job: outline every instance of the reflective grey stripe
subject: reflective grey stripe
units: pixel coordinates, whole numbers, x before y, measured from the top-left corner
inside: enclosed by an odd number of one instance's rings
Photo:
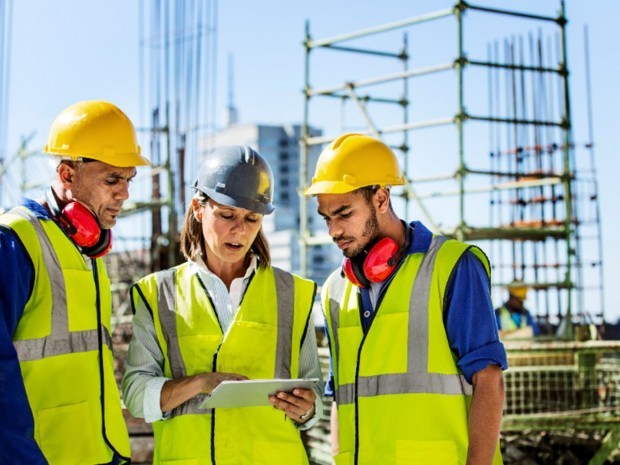
[[[25,209],[17,208],[10,211],[10,213],[20,216],[28,221],[34,228],[41,247],[43,261],[49,277],[53,299],[52,302],[52,336],[56,334],[60,338],[67,338],[68,332],[69,334],[65,283],[63,275],[57,255],[50,241],[39,220],[35,217],[33,213]]]
[[[48,274],[51,287],[52,297],[51,335],[41,338],[13,341],[19,360],[23,362],[38,360],[47,357],[87,351],[98,350],[99,343],[96,329],[91,330],[70,332],[68,324],[68,313],[65,282],[57,255],[39,220],[29,210],[22,208],[14,208],[9,213],[19,216],[27,220],[33,227],[41,247],[43,262]],[[106,326],[100,325],[102,333],[102,340],[112,351],[112,338]]]
[[[94,330],[70,332],[66,338],[62,339],[57,339],[51,336],[42,338],[14,341],[14,345],[21,362],[38,360],[47,357],[72,353],[92,351],[98,350],[98,341],[97,330],[93,329]],[[104,344],[112,351],[112,339],[108,330],[102,324],[102,339]]]
[[[429,297],[435,263],[439,249],[447,239],[446,237],[433,235],[431,243],[420,264],[410,296],[408,327],[408,345],[407,349],[408,365],[408,373],[428,373],[429,319]]]
[[[173,378],[177,379],[187,376],[186,368],[181,353],[178,338],[176,319],[176,269],[173,268],[156,273],[156,284],[158,292],[158,311],[164,335],[168,349],[168,357]]]
[[[278,330],[276,348],[276,354],[274,378],[291,378],[291,367],[292,345],[294,317],[294,305],[295,285],[293,275],[274,267],[274,273],[276,289],[278,319],[277,324]]]
[[[473,390],[462,375],[451,375],[435,373],[414,373],[410,374],[391,374],[358,378],[358,397],[370,397],[382,395],[420,393],[432,393],[450,395],[471,395]],[[338,386],[338,394],[337,401],[339,405],[355,403],[355,385],[351,383]]]
[[[331,355],[333,358],[334,354],[340,354],[339,335],[339,319],[342,302],[348,301],[353,287],[345,278],[338,276],[334,274],[331,280],[331,283],[328,288],[328,303],[330,311],[331,321],[331,328],[329,328],[332,333],[330,336],[330,344],[334,344],[334,350]],[[354,398],[354,391],[350,394],[342,388],[347,387],[354,390],[354,385],[348,384],[349,385],[340,386],[335,390],[334,395],[335,400],[338,405],[342,403],[349,403],[349,401],[341,400],[340,396],[343,395],[345,399]],[[348,289],[348,294],[345,298],[344,294]],[[353,298],[357,298],[356,294]]]
[[[390,374],[357,378],[357,396],[362,397],[395,394],[420,393],[433,393],[451,395],[471,395],[473,390],[462,375],[433,373],[428,373],[429,343],[428,338],[429,298],[431,290],[433,272],[438,251],[448,238],[441,236],[433,236],[431,243],[420,264],[410,297],[408,328],[408,342],[407,353],[408,361],[407,374]],[[334,295],[329,297],[333,331],[337,341],[338,318],[344,290],[348,287],[345,280],[336,280],[329,290]],[[338,386],[336,393],[336,399],[339,404],[350,404],[355,402],[356,394],[356,385],[351,383]]]
[[[345,301],[344,296],[344,292],[348,289],[349,294],[352,290],[354,286],[347,286],[347,279],[341,279],[336,275],[332,275],[333,285],[330,285],[328,291],[328,303],[330,311],[332,325],[330,329],[333,333],[330,337],[330,341],[335,347],[335,353],[340,354],[340,349],[338,333],[339,325],[340,303]],[[337,390],[335,394],[337,396]],[[347,296],[348,301],[349,296]]]
[[[159,271],[155,275],[158,294],[158,312],[164,336],[168,349],[168,357],[171,371],[174,379],[178,379],[187,376],[187,371],[181,354],[178,336],[176,318],[176,297],[177,279],[176,268]],[[201,394],[187,401],[173,409],[171,412],[172,417],[185,414],[198,414],[211,413],[212,409],[198,409],[199,404],[205,399],[205,395]]]

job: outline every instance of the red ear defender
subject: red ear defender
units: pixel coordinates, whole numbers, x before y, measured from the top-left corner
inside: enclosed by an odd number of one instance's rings
[[[81,247],[83,253],[92,258],[97,258],[101,257],[105,255],[111,250],[112,246],[112,233],[110,229],[101,229],[101,234],[98,242],[94,245],[90,247]]]
[[[397,242],[390,238],[385,237],[375,244],[364,261],[363,270],[367,278],[372,282],[381,282],[388,278],[397,266],[399,259],[397,255],[401,247]]]
[[[370,283],[364,274],[358,260],[356,258],[350,259],[345,257],[342,264],[342,272],[347,279],[354,285],[361,288],[364,288],[370,285]]]
[[[53,193],[49,192],[47,195],[48,204],[53,215],[61,227],[70,237],[76,245],[80,248],[81,252],[92,258],[97,258],[102,256],[110,251],[112,244],[112,238],[111,231],[107,229],[101,229],[94,214],[85,206],[76,200],[69,203],[60,212]]]
[[[64,207],[61,215],[59,216],[59,220],[74,242],[81,247],[91,247],[97,243],[100,237],[101,231],[97,221],[91,212],[85,206],[78,202],[74,201],[69,203]]]
[[[397,242],[390,238],[386,237],[378,241],[371,249],[360,264],[360,260],[344,258],[342,272],[352,284],[362,288],[369,286],[373,282],[381,282],[388,278],[397,266],[408,244],[400,247]]]

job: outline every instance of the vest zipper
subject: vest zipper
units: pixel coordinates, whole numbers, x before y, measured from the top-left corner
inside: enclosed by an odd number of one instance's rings
[[[131,459],[120,454],[112,444],[108,438],[106,432],[105,407],[105,376],[103,358],[103,339],[102,341],[103,329],[101,311],[100,289],[97,262],[95,258],[91,258],[91,267],[93,271],[93,276],[95,284],[96,294],[97,324],[98,346],[98,356],[100,379],[100,388],[101,398],[100,402],[101,410],[101,417],[102,433],[104,441],[113,452],[115,457],[129,464],[131,463]]]

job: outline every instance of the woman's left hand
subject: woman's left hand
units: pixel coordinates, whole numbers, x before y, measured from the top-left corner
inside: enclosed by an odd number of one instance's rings
[[[275,396],[270,396],[269,400],[275,408],[282,410],[285,414],[296,422],[302,424],[314,417],[315,413],[315,409],[314,402],[316,398],[314,391],[310,389],[302,389],[298,388],[290,392],[278,392]]]

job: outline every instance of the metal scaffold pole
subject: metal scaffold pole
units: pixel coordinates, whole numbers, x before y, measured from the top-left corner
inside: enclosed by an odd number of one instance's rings
[[[572,339],[575,320],[582,324],[593,315],[604,315],[584,308],[593,300],[585,297],[593,286],[600,292],[600,285],[586,285],[586,263],[599,267],[597,279],[602,280],[602,259],[585,259],[589,250],[584,241],[597,241],[596,250],[600,250],[600,232],[593,239],[584,233],[583,203],[598,206],[598,196],[581,194],[584,170],[577,171],[571,114],[565,10],[563,1],[556,16],[482,6],[458,1],[453,8],[323,39],[312,39],[307,23],[305,43],[304,123],[301,144],[300,184],[302,192],[309,184],[309,150],[332,141],[337,134],[329,127],[323,136],[311,136],[308,131],[311,126],[314,108],[336,100],[341,106],[340,114],[352,116],[353,123],[341,122],[341,129],[378,135],[399,152],[408,182],[401,194],[406,214],[420,214],[434,231],[463,240],[484,242],[493,253],[494,285],[498,290],[514,279],[522,280],[535,291],[538,316],[551,325],[562,325],[564,338]],[[421,42],[404,41],[404,49],[396,53],[369,46],[369,37],[379,38],[395,30],[414,31],[422,24],[440,28],[450,16],[455,19],[456,58],[414,66],[415,49]],[[491,37],[485,58],[466,49],[471,36],[466,26],[473,14],[479,17],[504,18],[538,27],[538,38],[531,34],[503,39],[503,48]],[[411,141],[422,141],[424,133],[451,127],[455,128],[453,168],[447,173],[421,170],[420,158],[410,157]],[[450,114],[425,119],[418,116],[421,107],[410,100],[422,94],[430,76],[438,80],[449,74],[453,77],[457,108]],[[365,73],[351,68],[352,79],[344,73],[340,78],[318,79],[312,62],[326,54],[337,55],[352,62],[358,56],[365,58],[360,61],[382,60],[383,65],[366,66]],[[330,242],[328,236],[311,232],[305,217],[307,199],[301,198],[300,235],[303,273],[309,269],[306,256],[310,247]],[[483,109],[472,96],[473,74],[487,71],[487,108]],[[479,161],[478,134],[486,128],[491,146],[483,152],[491,154],[491,164],[485,167]],[[390,120],[376,108],[400,103],[403,110],[402,123]],[[474,199],[484,192],[489,195],[487,225],[477,217],[480,211]],[[455,199],[454,208],[430,208],[433,203]],[[384,90],[397,81],[403,82],[398,96]],[[403,66],[396,72],[389,64],[390,57],[402,60]],[[449,152],[436,155],[443,160],[442,166],[450,166]],[[550,42],[555,36],[556,47],[546,46],[543,30]],[[452,211],[451,218],[438,218],[443,211]],[[397,133],[403,133],[402,143],[393,141]],[[348,114],[341,108],[348,102],[352,110]],[[597,216],[594,227],[600,231],[600,220]]]
[[[12,25],[12,0],[0,0],[0,212],[2,212],[4,206],[5,174],[7,170],[7,115],[9,103],[9,86],[11,65],[11,47]]]

